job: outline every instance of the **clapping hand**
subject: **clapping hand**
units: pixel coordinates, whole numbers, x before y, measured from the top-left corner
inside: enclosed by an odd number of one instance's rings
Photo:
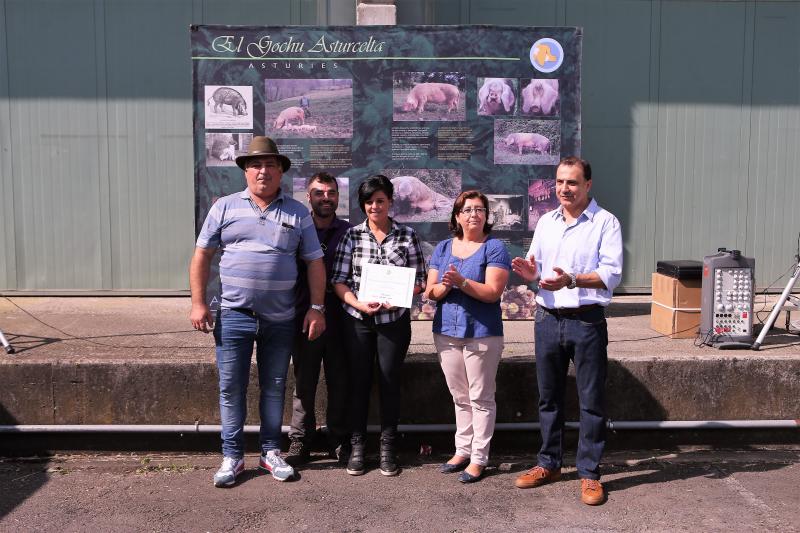
[[[553,272],[557,275],[550,277],[541,279],[539,285],[542,289],[553,291],[556,291],[568,286],[570,282],[570,276],[564,273],[563,269],[557,267],[553,267]]]
[[[532,254],[528,259],[517,257],[512,260],[512,268],[514,272],[527,282],[530,283],[538,278],[538,268],[536,264],[535,258]]]
[[[457,270],[454,265],[450,264],[449,268],[443,275],[442,280],[442,284],[449,288],[456,287],[460,287],[465,279]]]

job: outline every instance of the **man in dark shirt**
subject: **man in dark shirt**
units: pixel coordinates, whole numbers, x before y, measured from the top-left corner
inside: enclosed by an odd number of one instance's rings
[[[341,303],[327,282],[324,313],[327,323],[327,332],[313,340],[309,340],[307,334],[302,331],[299,322],[292,357],[296,385],[293,397],[293,413],[289,435],[291,442],[286,459],[290,464],[297,465],[307,462],[310,456],[310,446],[316,431],[315,400],[321,365],[323,363],[328,395],[326,418],[330,449],[334,451],[349,446],[349,437],[345,418],[347,365],[346,355],[343,350],[344,341],[341,337]],[[320,172],[311,177],[307,183],[307,199],[312,211],[312,217],[323,252],[326,271],[326,279],[330,279],[336,248],[341,238],[349,227],[349,223],[336,217],[339,195],[337,180],[328,173]],[[301,274],[298,278],[296,302],[299,309],[307,309],[309,293],[305,277]],[[347,449],[341,456],[347,459]],[[305,266],[299,263],[298,268]]]
[[[311,117],[310,106],[310,102],[309,98],[305,95],[303,95],[300,99],[300,106],[303,110],[305,114],[306,118],[307,118]]]

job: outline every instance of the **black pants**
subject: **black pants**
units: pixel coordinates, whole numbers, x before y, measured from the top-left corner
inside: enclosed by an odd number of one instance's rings
[[[366,434],[369,403],[375,361],[377,360],[379,380],[380,416],[382,432],[395,432],[399,418],[401,382],[401,368],[410,343],[411,335],[410,315],[407,311],[397,321],[386,324],[376,324],[371,316],[360,320],[345,314],[345,330],[349,362],[351,393],[349,413],[352,433]]]
[[[299,322],[293,348],[292,359],[295,381],[291,426],[289,437],[310,443],[314,436],[316,428],[315,401],[321,366],[324,366],[327,396],[326,424],[328,428],[329,444],[334,447],[348,439],[349,431],[346,419],[347,413],[347,385],[348,363],[343,342],[342,323],[343,311],[339,306],[328,309],[326,313],[326,331],[314,341],[308,341],[308,334],[302,332],[302,317]]]

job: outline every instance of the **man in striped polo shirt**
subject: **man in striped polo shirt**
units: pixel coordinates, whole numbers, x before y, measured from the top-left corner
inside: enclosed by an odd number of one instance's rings
[[[246,397],[253,346],[255,341],[260,391],[259,405],[261,458],[258,466],[280,481],[292,478],[295,470],[281,457],[280,447],[285,385],[294,333],[295,301],[298,257],[306,263],[311,304],[303,319],[303,329],[312,341],[325,330],[325,270],[323,256],[311,216],[303,205],[282,192],[280,187],[282,174],[291,167],[290,159],[279,153],[273,139],[258,136],[253,138],[246,154],[236,158],[237,165],[244,170],[247,186],[244,191],[220,198],[210,209],[198,238],[190,269],[192,304],[190,319],[195,329],[208,333],[213,326],[219,375],[223,462],[214,477],[215,487],[231,486],[244,468],[244,424],[246,417]],[[220,252],[221,303],[215,325],[206,301],[206,289],[212,259],[218,248]]]

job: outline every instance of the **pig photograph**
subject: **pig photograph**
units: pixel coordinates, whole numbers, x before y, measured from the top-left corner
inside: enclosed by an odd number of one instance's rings
[[[303,108],[295,106],[291,106],[281,111],[272,126],[276,129],[287,129],[291,126],[296,126],[305,125],[305,112]]]
[[[252,129],[253,125],[252,112],[253,95],[251,86],[228,86],[204,85],[205,121],[205,129]]]
[[[559,207],[559,202],[555,190],[555,179],[536,179],[529,181],[528,194],[528,230],[534,231],[540,217],[546,213]]]
[[[516,108],[517,98],[517,80],[508,78],[483,78],[479,77],[477,80],[478,92],[477,111],[478,115],[513,115]]]
[[[433,320],[436,310],[436,301],[418,296],[414,298],[413,306],[410,310],[412,320]],[[434,231],[433,235],[429,235],[430,239],[420,239],[419,243],[422,250],[426,265],[430,265],[430,260],[437,244],[441,240],[447,239],[450,235],[447,233],[442,233],[440,238],[436,238],[438,232]]]
[[[559,83],[559,79],[531,79],[523,81],[524,86],[522,90],[522,105],[521,110],[523,115],[551,117],[558,116],[560,112]]]
[[[387,176],[393,184],[394,189],[391,215],[397,222],[449,222],[453,202],[461,190],[461,177],[460,170],[450,169],[386,169],[380,172]]]
[[[493,230],[504,231],[518,231],[524,229],[522,216],[523,214],[523,195],[493,194],[487,194],[489,205],[488,222],[493,225]]]
[[[237,156],[246,154],[249,145],[253,137],[253,133],[206,133],[205,137],[206,157],[205,162],[207,167],[226,166],[236,167],[235,159]]]
[[[264,84],[265,106],[265,135],[276,139],[291,138],[350,138],[353,134],[353,106],[352,79],[267,79]]]
[[[395,72],[393,78],[393,121],[462,121],[466,120],[465,83],[465,77],[463,73],[453,72]]]
[[[519,164],[556,165],[560,158],[560,121],[554,120],[496,120],[495,124],[494,141],[494,164]]]

